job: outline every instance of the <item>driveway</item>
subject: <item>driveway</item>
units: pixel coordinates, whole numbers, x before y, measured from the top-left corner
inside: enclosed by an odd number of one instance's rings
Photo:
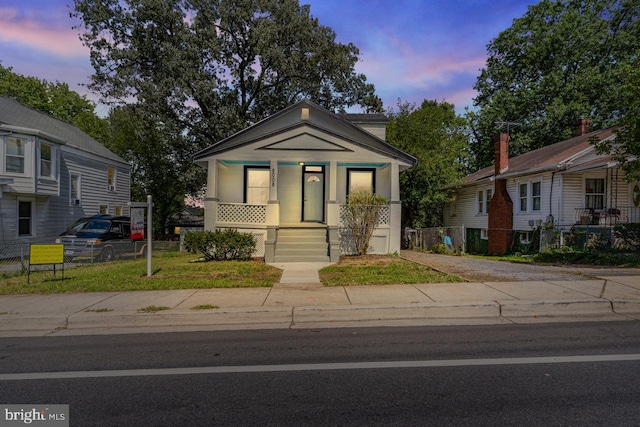
[[[598,267],[574,266],[557,266],[534,264],[525,264],[477,258],[436,254],[407,250],[403,250],[400,257],[426,265],[436,270],[461,277],[470,282],[513,281],[542,281],[555,280],[574,281],[606,276],[640,275],[640,268]]]

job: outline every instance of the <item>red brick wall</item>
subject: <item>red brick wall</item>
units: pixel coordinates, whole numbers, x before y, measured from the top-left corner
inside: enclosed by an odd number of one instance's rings
[[[508,251],[511,245],[513,224],[513,203],[506,189],[506,180],[498,178],[495,182],[495,187],[494,194],[488,208],[488,255],[502,256]]]

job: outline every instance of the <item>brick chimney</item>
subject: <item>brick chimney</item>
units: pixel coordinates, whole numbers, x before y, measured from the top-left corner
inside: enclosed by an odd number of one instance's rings
[[[494,194],[488,206],[488,255],[494,255],[501,256],[507,253],[511,245],[513,225],[513,203],[507,191],[507,179],[500,179],[500,174],[505,172],[508,168],[508,148],[509,134],[500,134],[495,140],[495,175]]]
[[[495,174],[496,176],[504,172],[508,169],[508,147],[509,135],[505,133],[501,133],[499,136],[494,139],[495,161]]]
[[[577,122],[576,129],[576,135],[574,136],[579,136],[584,135],[590,132],[590,130],[591,120],[586,118],[582,118]]]

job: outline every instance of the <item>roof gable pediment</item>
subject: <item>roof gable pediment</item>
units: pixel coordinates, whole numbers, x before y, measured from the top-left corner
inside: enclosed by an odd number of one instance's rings
[[[272,150],[295,151],[317,151],[348,152],[354,151],[342,145],[338,144],[320,136],[304,131],[297,135],[286,138],[280,141],[257,148],[260,150]]]
[[[344,117],[329,111],[307,100],[302,100],[267,118],[201,151],[194,156],[196,163],[203,164],[206,159],[222,155],[227,156],[232,151],[240,153],[248,149],[261,153],[291,151],[339,152],[354,152],[359,149],[387,157],[397,159],[409,166],[416,164],[416,159],[387,143],[382,139],[364,129],[348,119],[348,115]],[[381,120],[381,115],[375,115],[376,123]]]

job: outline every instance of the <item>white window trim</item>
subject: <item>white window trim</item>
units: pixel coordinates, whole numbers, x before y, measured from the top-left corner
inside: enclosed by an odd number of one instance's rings
[[[270,176],[271,172],[268,167],[254,166],[246,166],[244,173],[244,187],[243,191],[244,193],[243,198],[243,202],[247,204],[256,205],[263,205],[268,203],[270,196],[270,186],[269,181],[265,187],[250,187],[249,184],[250,178],[249,176],[253,171],[268,172]],[[251,188],[258,188],[267,190],[267,200],[262,203],[257,203],[256,204],[254,200],[250,200],[249,193]]]
[[[475,205],[476,215],[488,215],[488,206],[490,201],[493,196],[493,191],[494,191],[493,187],[488,187],[479,190],[476,192]],[[480,209],[479,204],[480,197],[482,198],[483,210]],[[491,197],[488,197],[490,191],[491,193]]]
[[[543,183],[542,179],[532,179],[525,181],[519,181],[516,183],[517,199],[517,212],[523,214],[536,214],[542,212],[542,195]],[[533,209],[534,204],[533,201],[533,183],[540,183],[540,196],[536,196],[540,198],[540,209],[536,210]],[[521,209],[521,186],[525,184],[527,189],[526,204],[526,209],[524,210]]]
[[[56,181],[58,174],[57,149],[58,147],[54,144],[50,142],[46,141],[38,141],[36,150],[37,174],[38,178]],[[41,164],[41,152],[43,144],[51,147],[51,175],[46,176],[42,175]]]
[[[583,196],[582,199],[583,207],[587,210],[587,203],[586,201],[587,195],[596,196],[594,195],[602,196],[603,209],[606,208],[607,198],[607,184],[606,179],[604,176],[592,174],[587,175],[583,176],[582,189]],[[602,180],[604,185],[604,193],[586,193],[586,179],[595,179]],[[599,209],[598,207],[593,209]]]
[[[12,134],[0,138],[2,142],[2,171],[6,176],[25,177],[31,177],[32,166],[34,157],[33,152],[33,138],[25,135]],[[6,160],[8,153],[8,145],[7,138],[17,138],[25,141],[24,154],[24,169],[22,173],[9,171],[6,170],[7,163]]]

